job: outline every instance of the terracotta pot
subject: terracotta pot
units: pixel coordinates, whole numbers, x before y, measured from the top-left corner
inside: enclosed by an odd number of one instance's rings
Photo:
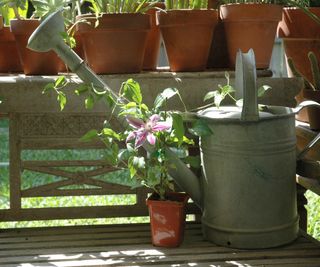
[[[278,32],[279,37],[301,38],[305,38],[320,39],[320,25],[306,14],[302,10],[298,8],[287,7],[283,9],[282,21],[279,23]],[[309,8],[309,12],[310,11],[319,17],[320,17],[320,8],[315,7],[313,8]]]
[[[151,16],[151,28],[149,32],[148,32],[146,45],[143,64],[143,69],[146,70],[155,70],[157,66],[158,62],[158,59],[160,51],[160,47],[161,35],[159,25],[157,25],[156,20],[156,13],[157,9],[151,9],[146,12]],[[164,3],[158,3],[157,2],[156,7],[164,9],[165,7]]]
[[[149,210],[150,219],[151,227],[152,241],[153,245],[163,247],[177,247],[182,243],[184,234],[185,220],[186,215],[185,212],[185,208],[189,197],[184,193],[173,193],[168,193],[168,200],[164,201],[157,200],[156,196],[153,194],[148,198],[146,202],[148,206]]]
[[[20,61],[20,59],[18,53],[14,36],[10,31],[10,27],[4,27],[0,29],[0,72],[3,73],[22,72],[22,67]]]
[[[143,59],[146,45],[148,31],[150,30],[150,16],[146,14],[130,13],[123,14],[103,14],[99,21],[99,25],[95,28],[94,26],[96,21],[92,14],[79,16],[78,19],[86,19],[91,25],[87,23],[77,23],[77,30],[81,37],[84,51],[85,59],[94,72],[101,74],[112,73],[136,73],[142,70]]]
[[[282,16],[282,8],[280,5],[266,4],[230,4],[226,5],[222,5],[220,9],[220,14],[224,25],[226,37],[229,56],[229,61],[230,67],[235,67],[236,54],[240,48],[245,54],[251,48],[254,50],[256,62],[256,67],[259,69],[264,69],[269,67],[274,42],[276,35],[277,26]]]
[[[54,52],[44,52],[46,53],[35,52],[27,48],[27,43],[30,36],[36,28],[40,25],[40,21],[35,19],[19,20],[15,19],[10,21],[10,25],[12,33],[14,34],[17,45],[20,60],[23,66],[23,70],[26,75],[55,75],[58,73],[59,65],[61,61]]]
[[[307,109],[310,128],[310,129],[319,131],[320,129],[320,109],[315,107],[310,107]],[[303,96],[308,100],[312,100],[316,102],[320,103],[320,92],[318,89],[317,91],[309,90],[305,89],[307,90],[303,90]]]
[[[166,12],[157,12],[158,23],[159,23],[166,50],[171,71],[203,71],[206,67],[212,40],[213,33],[218,20],[218,14],[216,10],[170,10]]]
[[[291,38],[283,38],[283,41],[286,58],[292,58],[296,69],[308,80],[313,83],[312,73],[310,63],[308,56],[309,51],[313,51],[320,63],[320,39]],[[308,113],[309,108],[306,108],[299,113],[296,117],[299,120],[305,122],[309,122]],[[302,91],[297,97],[297,104],[305,100],[306,100],[303,95]],[[294,76],[289,66],[287,65],[288,77],[294,77]]]
[[[292,38],[283,38],[284,48],[287,59],[289,56],[293,61],[296,68],[301,73],[310,81],[312,81],[312,74],[310,64],[308,57],[308,52],[312,50],[315,54],[320,63],[320,39],[312,39]],[[289,67],[288,72],[289,77],[292,77],[293,75]]]

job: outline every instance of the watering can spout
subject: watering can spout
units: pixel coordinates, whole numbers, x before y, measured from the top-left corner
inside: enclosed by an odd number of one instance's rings
[[[64,30],[64,25],[61,11],[57,11],[45,19],[29,38],[28,47],[32,50],[40,52],[46,52],[52,50],[58,55],[71,70],[72,72],[76,73],[83,82],[97,86],[108,90],[110,94],[117,98],[115,94],[100,77],[95,74],[84,62],[70,47],[66,45],[61,35]],[[168,150],[169,157],[174,167],[169,170],[170,174],[183,191],[187,192],[197,206],[202,207],[201,195],[199,178],[175,155],[172,151]],[[144,149],[149,152],[152,152],[153,148],[145,144]],[[117,115],[117,110],[113,113]],[[126,122],[120,121],[122,124]]]

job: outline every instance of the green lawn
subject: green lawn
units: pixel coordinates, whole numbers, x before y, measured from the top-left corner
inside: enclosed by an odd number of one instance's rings
[[[109,205],[132,204],[135,202],[135,195],[121,195],[119,196],[91,196],[69,197],[59,197],[29,198],[23,199],[22,205],[24,208],[33,207],[43,207],[95,205],[99,202],[99,205]],[[144,217],[136,218],[123,218],[101,219],[56,220],[46,221],[18,222],[10,222],[0,223],[0,228],[46,226],[71,225],[129,223],[148,222],[150,218]],[[0,209],[4,209],[8,208],[9,189],[8,182],[8,167],[5,163],[9,162],[8,141],[8,122],[5,120],[0,120],[0,186]],[[103,158],[103,151],[95,150],[73,150],[61,151],[57,150],[51,151],[25,151],[22,156],[25,159],[39,159],[43,160],[48,159],[94,159]],[[309,191],[306,195],[308,200],[307,211],[308,209],[308,233],[320,240],[320,197]],[[30,172],[24,171],[22,181],[22,187],[25,189],[32,186],[44,184],[48,182],[58,180],[59,178],[41,174],[37,175]],[[136,183],[128,178],[128,173],[121,171],[98,177],[101,179],[116,183],[133,185]]]

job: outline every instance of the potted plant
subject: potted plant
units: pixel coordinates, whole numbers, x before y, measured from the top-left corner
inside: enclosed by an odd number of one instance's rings
[[[118,1],[105,0],[101,1],[91,0],[90,1],[94,14],[86,14],[78,16],[78,20],[84,21],[84,23],[77,23],[76,27],[78,32],[83,40],[83,44],[85,59],[90,67],[97,73],[101,74],[106,73],[136,73],[142,70],[143,59],[147,40],[147,35],[150,29],[150,16],[144,13],[153,5],[146,0],[138,1],[128,1],[124,0]]]
[[[0,73],[7,73],[22,72],[22,68],[19,57],[14,36],[11,32],[9,26],[8,26],[10,19],[12,16],[10,9],[1,6],[0,11]],[[19,10],[19,13],[26,13],[26,11]],[[10,55],[10,60],[8,60],[8,55]]]
[[[118,169],[129,170],[130,179],[134,179],[142,185],[152,189],[153,193],[146,201],[149,211],[151,224],[152,242],[155,246],[176,247],[182,242],[183,238],[185,219],[185,209],[188,198],[187,194],[175,191],[173,180],[169,174],[169,169],[177,167],[168,159],[173,151],[192,166],[199,166],[200,158],[188,156],[188,149],[190,145],[194,145],[194,141],[186,136],[182,112],[169,110],[166,105],[171,97],[178,96],[184,106],[178,89],[168,88],[157,96],[152,107],[148,107],[143,101],[140,85],[131,78],[122,84],[119,94],[115,96],[106,89],[97,88],[92,85],[82,85],[76,90],[76,94],[86,96],[85,104],[87,108],[92,108],[95,102],[102,99],[106,100],[111,109],[110,119],[114,116],[118,116],[120,121],[127,122],[121,132],[107,121],[101,131],[91,130],[81,138],[84,142],[93,138],[100,138],[106,146],[104,157],[106,161]],[[44,91],[53,91],[58,94],[58,99],[62,110],[66,102],[65,94],[61,91],[67,83],[66,79],[62,77],[54,84],[48,84]],[[189,130],[196,135],[212,134],[201,121],[193,123]]]
[[[179,112],[176,112],[166,109],[167,102],[172,96],[177,96],[181,97],[177,89],[168,88],[156,97],[152,109],[143,103],[142,95],[140,89],[139,84],[131,79],[127,80],[129,81],[124,82],[120,90],[120,98],[125,98],[130,102],[122,103],[117,100],[115,102],[119,109],[119,116],[126,120],[128,124],[124,131],[116,134],[112,128],[104,128],[99,135],[106,145],[109,152],[106,159],[115,166],[119,167],[123,166],[129,170],[131,179],[135,179],[145,186],[152,189],[153,193],[146,201],[149,209],[152,238],[152,242],[155,246],[176,247],[182,242],[185,222],[185,209],[188,198],[188,194],[174,192],[174,186],[173,181],[169,174],[169,168],[172,168],[171,163],[167,154],[168,149],[179,153],[180,157],[186,158],[188,154],[188,146],[194,144],[193,141],[186,137],[182,117]],[[143,153],[141,147],[147,145],[153,147],[152,153]],[[115,141],[125,141],[127,147],[121,150]]]
[[[320,103],[320,73],[318,61],[316,56],[311,50],[308,54],[308,58],[310,63],[310,67],[312,75],[312,80],[311,80],[304,76],[296,66],[292,58],[288,58],[288,64],[294,76],[298,77],[302,77],[304,80],[305,87],[302,92],[303,97],[308,100],[312,100]],[[309,124],[310,125],[310,129],[315,130],[320,130],[320,113],[318,108],[312,107],[308,107],[307,111]]]
[[[36,1],[31,1],[32,5],[34,6],[35,10],[31,18],[27,19],[21,16],[18,10],[18,8],[25,10],[26,9],[26,1],[16,0],[2,0],[2,5],[13,10],[15,15],[15,19],[10,20],[10,28],[15,37],[20,58],[23,68],[24,73],[27,75],[38,75],[42,74],[47,75],[54,75],[58,73],[59,65],[61,66],[61,60],[52,52],[44,53],[37,53],[26,48],[28,39],[33,32],[40,24],[40,19],[46,16],[51,12],[55,11],[59,8],[63,8],[66,2],[62,1],[52,1],[46,0]]]
[[[195,1],[186,1],[166,0],[166,12],[157,11],[157,17],[166,50],[171,71],[203,71],[206,67],[211,45],[213,33],[218,20],[218,15],[217,10],[207,9],[208,1],[193,0]]]
[[[246,52],[251,48],[254,50],[256,59],[256,67],[260,69],[264,69],[269,67],[273,46],[278,24],[282,16],[282,5],[278,5],[279,1],[275,0],[267,0],[263,1],[253,0],[222,0],[223,5],[220,6],[220,14],[224,27],[228,50],[230,67],[235,67],[236,55],[239,49],[244,52]]]

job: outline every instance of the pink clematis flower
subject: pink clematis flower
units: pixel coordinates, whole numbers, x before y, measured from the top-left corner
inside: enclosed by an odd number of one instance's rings
[[[141,119],[130,116],[127,116],[127,120],[130,126],[136,129],[129,134],[126,140],[126,142],[131,141],[129,140],[135,139],[135,148],[139,147],[144,144],[146,140],[152,145],[154,145],[156,141],[156,136],[155,138],[154,132],[163,131],[167,130],[171,128],[171,123],[165,121],[159,122],[160,118],[160,116],[156,114],[154,114],[145,122]]]

